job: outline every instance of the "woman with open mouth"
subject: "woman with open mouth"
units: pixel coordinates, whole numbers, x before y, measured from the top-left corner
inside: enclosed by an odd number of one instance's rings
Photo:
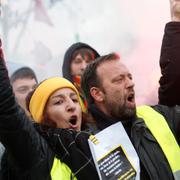
[[[5,179],[9,180],[13,179],[20,180],[49,180],[90,179],[99,179],[91,156],[87,142],[83,144],[88,138],[89,134],[85,132],[76,132],[81,130],[82,116],[83,111],[81,101],[77,90],[72,83],[65,79],[58,77],[50,78],[42,82],[28,97],[27,103],[33,120],[26,116],[25,112],[18,105],[15,100],[11,85],[10,84],[6,67],[2,54],[2,50],[0,48],[0,80],[1,84],[0,89],[0,140],[6,148],[6,152],[3,156],[2,165],[2,172],[0,172],[0,179]],[[86,140],[82,141],[83,137]]]
[[[82,109],[81,107],[82,103],[80,99],[78,91],[76,89],[73,84],[64,78],[57,77],[53,77],[45,80],[41,83],[39,85],[33,92],[31,92],[27,98],[27,105],[32,117],[35,121],[36,122],[51,127],[69,129],[73,129],[77,131],[81,131],[82,113]]]

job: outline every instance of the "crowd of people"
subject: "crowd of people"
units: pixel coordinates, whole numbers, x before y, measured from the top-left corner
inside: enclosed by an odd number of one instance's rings
[[[159,81],[159,92],[158,90],[159,104],[151,106],[147,105],[136,107],[133,76],[126,65],[122,61],[117,53],[110,53],[106,55],[101,55],[93,48],[87,44],[79,42],[72,45],[65,53],[62,70],[64,77],[53,77],[46,79],[39,83],[33,70],[27,67],[24,67],[18,70],[9,78],[3,54],[2,47],[0,51],[0,143],[0,179],[5,180],[17,179],[18,180],[42,180],[95,179],[100,179],[88,142],[89,137],[98,133],[108,127],[118,122],[121,122],[129,139],[129,146],[132,146],[137,152],[133,158],[138,159],[140,163],[140,174],[135,177],[130,175],[127,179],[155,180],[180,180],[180,98],[179,94],[180,90],[180,72],[178,68],[178,60],[180,56],[180,2],[176,0],[170,0],[171,18],[171,22],[166,24],[162,43],[160,61],[161,73],[162,75]],[[123,179],[122,175],[116,179]],[[102,180],[106,179],[104,174]],[[122,132],[118,132],[120,137]]]

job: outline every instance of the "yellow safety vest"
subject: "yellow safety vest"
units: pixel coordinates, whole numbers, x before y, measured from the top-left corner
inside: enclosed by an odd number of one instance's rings
[[[149,106],[139,106],[141,107],[137,107],[137,113],[138,117],[142,118],[150,131],[155,138],[159,144],[166,157],[168,161],[174,176],[175,180],[180,180],[180,148],[176,140],[167,123],[163,116],[159,113]]]
[[[53,167],[52,165],[51,174],[51,179],[54,180],[69,180],[74,179],[72,180],[77,180],[77,179],[75,176],[73,179],[73,174],[69,167],[64,163],[59,160],[60,159],[54,158]]]

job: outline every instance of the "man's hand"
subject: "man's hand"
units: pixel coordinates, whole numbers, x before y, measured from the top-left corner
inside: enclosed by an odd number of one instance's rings
[[[171,20],[174,21],[180,22],[180,0],[170,0],[170,4],[171,16]]]

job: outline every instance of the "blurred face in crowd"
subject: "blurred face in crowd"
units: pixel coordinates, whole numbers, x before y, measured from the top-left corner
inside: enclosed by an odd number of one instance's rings
[[[74,76],[80,75],[81,76],[84,71],[86,67],[91,61],[92,60],[87,57],[89,56],[85,56],[83,57],[79,54],[78,53],[72,61],[71,64],[71,75]]]
[[[101,64],[97,69],[97,74],[100,80],[101,84],[99,93],[100,95],[100,102],[101,110],[106,114],[114,118],[120,118],[123,120],[122,118],[127,119],[135,115],[136,110],[135,99],[134,84],[132,78],[132,76],[127,68],[124,64],[122,64],[120,60],[111,60],[113,61],[108,61]]]
[[[80,131],[82,118],[82,111],[77,94],[71,89],[69,88],[63,88],[56,91],[50,96],[46,105],[45,113],[45,117],[47,120],[55,123],[57,128],[64,128],[73,129],[79,131]]]
[[[18,79],[13,82],[12,85],[15,96],[19,105],[26,111],[27,115],[29,115],[29,111],[26,108],[26,98],[30,91],[31,91],[36,87],[37,83],[35,79],[28,78],[24,78],[22,79]]]

